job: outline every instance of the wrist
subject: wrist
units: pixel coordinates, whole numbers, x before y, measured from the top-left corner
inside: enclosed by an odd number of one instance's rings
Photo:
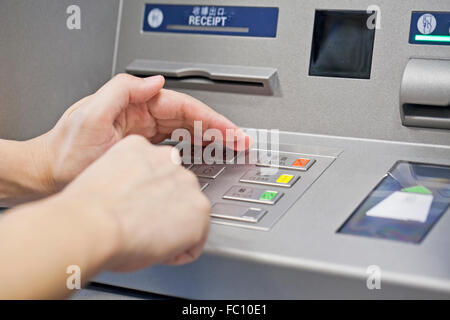
[[[37,193],[47,196],[56,193],[58,189],[54,178],[51,164],[53,155],[50,153],[46,138],[47,134],[22,142],[24,144],[24,148],[30,152],[28,152],[29,164],[29,176],[34,180],[34,188]]]
[[[102,206],[95,203],[95,201],[88,201],[88,199],[84,199],[82,195],[70,194],[66,192],[62,192],[48,198],[48,203],[53,209],[56,215],[62,215],[76,235],[76,239],[78,239],[78,247],[83,255],[83,265],[89,272],[89,278],[101,270],[108,267],[120,251],[120,242],[121,228],[116,217],[105,210]]]
[[[0,140],[0,205],[7,206],[11,206],[30,201],[39,199],[55,192],[54,184],[50,172],[49,162],[43,141],[39,138],[22,142],[12,141]]]

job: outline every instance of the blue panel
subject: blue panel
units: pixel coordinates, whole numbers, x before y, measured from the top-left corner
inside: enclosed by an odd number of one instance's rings
[[[276,37],[277,30],[278,14],[279,9],[274,7],[247,7],[225,6],[181,5],[146,4],[143,25],[143,32],[159,32],[182,33],[208,34],[234,36],[263,37]]]
[[[414,44],[437,45],[450,45],[450,12],[413,12],[412,14],[410,30],[409,43]]]

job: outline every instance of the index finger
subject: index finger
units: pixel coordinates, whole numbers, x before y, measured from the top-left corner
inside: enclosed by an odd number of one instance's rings
[[[244,148],[244,150],[249,148],[251,144],[251,139],[237,125],[202,102],[188,95],[170,90],[163,89],[147,103],[148,110],[156,120],[158,125],[158,132],[165,134],[169,134],[179,128],[184,128],[193,133],[194,126],[194,122],[200,121],[202,125],[202,134],[209,129],[216,129],[220,131],[222,135],[224,144],[228,146],[232,144],[236,150]]]

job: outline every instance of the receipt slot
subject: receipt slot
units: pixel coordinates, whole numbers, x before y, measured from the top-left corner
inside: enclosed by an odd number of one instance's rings
[[[277,74],[277,70],[274,68],[224,65],[212,64],[186,63],[165,61],[145,60],[139,59],[134,61],[126,67],[126,72],[133,75],[141,77],[146,77],[154,75],[162,75],[165,77],[167,86],[177,88],[231,92],[264,95],[274,95],[278,85]]]

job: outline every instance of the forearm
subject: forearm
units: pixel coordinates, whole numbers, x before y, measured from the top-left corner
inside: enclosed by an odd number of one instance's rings
[[[66,282],[70,274],[66,273],[68,267],[74,265],[79,267],[81,271],[81,281],[85,283],[105,266],[114,252],[117,241],[114,226],[93,210],[80,208],[79,204],[66,202],[58,195],[44,200],[15,208],[0,217],[0,299],[36,299],[63,298],[72,293],[66,286]]]
[[[48,165],[45,152],[45,146],[41,142],[41,138],[37,138],[32,140],[21,142],[14,141],[0,140],[0,207],[8,207],[29,201],[41,198],[52,193],[53,183],[50,178]]]

